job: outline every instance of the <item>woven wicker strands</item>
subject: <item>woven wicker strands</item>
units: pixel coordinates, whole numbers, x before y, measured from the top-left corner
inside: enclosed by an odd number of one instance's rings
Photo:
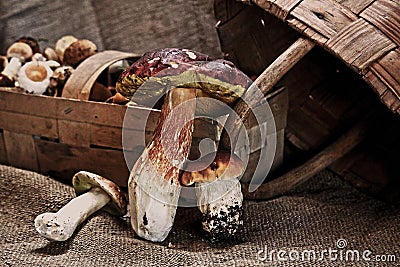
[[[288,25],[297,30],[344,61],[348,66],[360,74],[367,83],[373,88],[390,110],[400,114],[400,8],[400,2],[395,0],[290,0],[255,0],[251,2],[282,20],[288,23]]]

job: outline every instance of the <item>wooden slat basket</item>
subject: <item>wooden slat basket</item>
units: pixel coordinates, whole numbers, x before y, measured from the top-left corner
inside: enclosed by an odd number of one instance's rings
[[[104,70],[118,60],[131,58],[136,59],[139,55],[117,51],[102,51],[84,60],[73,73],[66,83],[61,98],[15,92],[15,88],[0,88],[0,163],[35,171],[57,178],[69,183],[73,175],[80,170],[87,170],[104,176],[114,181],[122,187],[126,187],[129,174],[129,169],[127,163],[133,164],[143,151],[144,147],[142,124],[147,126],[144,134],[146,143],[150,140],[159,115],[159,110],[146,107],[129,105],[129,106],[91,101],[91,97],[93,85]],[[283,147],[283,132],[286,125],[287,96],[284,89],[278,94],[274,94],[267,97],[272,108],[272,112],[277,119],[278,141],[277,151],[282,155]],[[220,130],[214,123],[206,119],[196,119],[191,156],[195,158],[199,156],[198,143],[206,137],[217,141]],[[260,145],[253,145],[252,152],[253,157],[260,157]],[[282,159],[278,158],[273,162],[274,167],[280,165]],[[130,141],[123,144],[122,135]],[[129,117],[125,117],[128,108],[132,109],[129,113]]]

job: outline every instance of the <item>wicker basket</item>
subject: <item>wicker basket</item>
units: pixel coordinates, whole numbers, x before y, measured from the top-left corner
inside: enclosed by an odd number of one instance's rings
[[[269,90],[273,90],[273,85],[284,86],[288,89],[289,97],[288,121],[285,130],[285,141],[284,164],[280,171],[270,177],[271,181],[255,194],[249,194],[254,198],[268,198],[285,192],[322,168],[328,167],[342,175],[357,187],[367,192],[385,197],[389,190],[397,194],[400,182],[396,163],[400,146],[400,123],[399,119],[400,107],[400,5],[398,1],[386,0],[324,0],[320,1],[308,0],[256,0],[250,1],[216,0],[214,6],[221,46],[226,58],[232,61],[248,75],[257,77],[262,73],[275,79],[270,78]],[[386,106],[380,105],[377,95]],[[367,117],[372,112],[375,118]],[[371,123],[366,125],[365,120]]]

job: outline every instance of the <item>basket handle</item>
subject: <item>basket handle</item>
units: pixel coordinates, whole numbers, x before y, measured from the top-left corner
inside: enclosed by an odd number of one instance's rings
[[[108,50],[99,52],[91,56],[86,59],[81,63],[79,65],[71,75],[67,81],[63,89],[62,97],[83,100],[89,100],[91,89],[100,74],[108,67],[112,64],[119,60],[125,59],[129,58],[140,57],[140,55],[134,53],[130,53],[112,50]]]

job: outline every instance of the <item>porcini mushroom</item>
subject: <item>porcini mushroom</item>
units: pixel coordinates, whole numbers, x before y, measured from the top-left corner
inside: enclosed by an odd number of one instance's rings
[[[196,89],[196,96],[207,96],[229,105],[233,105],[240,97],[251,83],[249,79],[235,68],[232,63],[222,60],[210,61],[211,57],[184,49],[164,49],[147,53],[129,68],[123,72],[116,86],[117,91],[127,98],[131,98],[144,104],[153,98],[157,98],[165,93],[166,85],[174,87],[182,92],[192,89]],[[173,223],[177,203],[180,191],[179,187],[169,187],[165,181],[176,181],[176,167],[180,168],[182,162],[176,158],[177,155],[182,156],[182,154],[168,155],[169,159],[178,164],[166,163],[165,155],[161,152],[159,127],[164,127],[165,118],[172,112],[171,107],[165,99],[156,130],[152,140],[132,169],[128,185],[131,208],[131,224],[138,235],[153,241],[161,241],[165,239]],[[181,119],[188,121],[193,114],[192,106],[188,104],[188,110],[178,112],[180,118],[176,121],[170,120],[169,135],[179,136],[176,132]],[[228,202],[224,199],[215,200],[228,209],[234,204],[241,211],[242,196],[239,185],[231,196],[238,201]],[[201,113],[210,112],[217,115],[213,110],[216,106],[207,104],[207,101],[200,101]],[[176,144],[184,150],[190,144],[190,139],[182,140],[169,140],[170,144]],[[241,222],[241,216],[238,217],[233,228]],[[207,197],[199,196],[202,200],[207,200]],[[162,86],[152,86],[155,82]],[[153,169],[163,169],[160,173]],[[201,201],[203,207],[207,201]],[[206,215],[211,213],[211,211],[205,211]],[[236,176],[231,179],[237,182]],[[145,85],[150,83],[150,87]]]
[[[173,88],[166,93],[157,124],[150,142],[132,168],[128,183],[128,189],[130,206],[131,224],[138,236],[156,242],[161,242],[166,238],[173,224],[181,188],[179,177],[180,170],[187,158],[190,150],[196,106],[196,89],[192,88],[182,87],[180,88]],[[117,84],[117,91],[130,99],[138,88],[153,75],[185,62],[189,62],[198,58],[206,60],[208,56],[187,50],[173,49],[163,49],[147,53],[122,73]],[[165,87],[157,91],[151,91],[151,97],[163,95]],[[168,124],[164,124],[165,120],[174,112],[174,116]],[[180,105],[186,102],[185,109]]]
[[[50,78],[53,73],[51,67],[57,67],[61,64],[55,61],[47,61],[42,55],[37,53],[32,57],[32,61],[26,63],[19,69],[18,74],[18,79],[17,79],[19,87],[20,87],[31,93],[38,94],[43,94],[46,90],[50,83]]]
[[[183,185],[189,186],[196,182],[196,193],[198,206],[203,215],[202,227],[208,237],[213,241],[218,241],[228,239],[234,235],[243,224],[242,213],[242,205],[243,197],[241,191],[241,187],[238,179],[242,174],[244,170],[244,165],[239,157],[226,151],[219,151],[216,153],[210,153],[197,161],[191,163],[186,166],[186,171],[182,174],[181,181]]]
[[[60,61],[63,62],[63,58],[65,50],[74,42],[78,40],[77,38],[71,35],[67,35],[63,36],[55,42],[55,51]]]
[[[124,196],[119,187],[112,182],[98,175],[84,171],[80,171],[73,177],[72,182],[75,191],[78,196],[69,202],[56,213],[44,213],[37,216],[34,222],[36,229],[40,235],[52,241],[64,241],[70,238],[77,227],[93,213],[101,209],[115,216],[123,216],[126,212],[126,201]]]
[[[78,40],[70,44],[65,50],[63,54],[62,61],[63,65],[69,65],[75,68],[84,60],[89,57],[93,55],[97,52],[97,47],[92,41],[85,39],[81,39],[83,40]]]
[[[43,52],[44,53],[42,53],[44,57],[48,60],[51,60],[55,61],[60,62],[60,60],[55,50],[54,49],[50,47],[46,47]]]

